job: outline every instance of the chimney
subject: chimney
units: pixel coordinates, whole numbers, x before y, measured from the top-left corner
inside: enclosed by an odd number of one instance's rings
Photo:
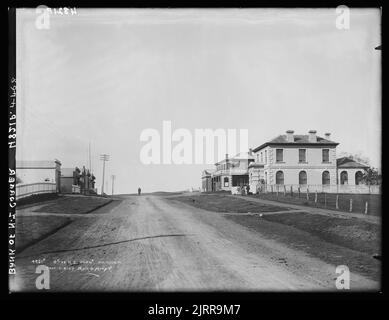
[[[326,140],[330,140],[331,134],[332,133],[325,133],[325,138]]]
[[[287,132],[286,130],[287,136],[287,142],[294,142],[294,135],[293,137],[294,131],[292,130],[288,130]]]
[[[225,159],[228,160],[228,152],[225,156]]]
[[[317,142],[316,131],[317,130],[310,130],[309,133],[309,142],[311,143],[315,143]]]
[[[252,148],[250,148],[249,151],[249,155],[251,156],[253,152]]]

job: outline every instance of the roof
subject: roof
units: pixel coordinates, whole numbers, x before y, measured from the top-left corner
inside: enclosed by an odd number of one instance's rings
[[[287,139],[287,135],[279,135],[273,139],[267,142],[266,142],[253,150],[255,152],[267,146],[272,145],[291,145],[289,146],[298,145],[318,145],[337,146],[339,143],[329,140],[323,138],[319,136],[317,136],[317,142],[310,142],[309,139],[309,135],[293,135],[294,139],[294,142],[288,142]]]
[[[57,165],[61,165],[61,162],[58,160],[17,160],[16,163],[16,167],[17,169],[26,168],[56,168]]]
[[[257,167],[262,168],[264,167],[264,164],[263,163],[253,162],[251,163],[250,163],[248,167],[251,168],[249,167],[259,168]]]
[[[234,157],[228,158],[229,161],[238,160],[255,160],[255,157],[248,152],[241,152],[237,154]],[[214,164],[217,165],[226,162],[226,158],[222,160]]]
[[[246,160],[255,159],[253,155],[248,152],[242,152],[240,153],[239,153],[232,158],[231,159],[235,160],[239,160],[244,159],[242,160],[248,159]]]
[[[349,157],[343,157],[338,159],[337,160],[337,167],[340,168],[368,168],[369,166],[365,164],[358,162]]]

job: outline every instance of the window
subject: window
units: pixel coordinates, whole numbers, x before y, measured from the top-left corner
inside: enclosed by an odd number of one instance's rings
[[[259,161],[259,154],[256,155],[257,161],[258,163]]]
[[[329,149],[323,149],[322,152],[322,162],[324,162],[328,163],[329,161]]]
[[[361,171],[357,171],[355,174],[355,184],[358,185],[362,183],[363,175]]]
[[[267,164],[267,150],[265,150],[265,164]]]
[[[263,163],[263,153],[261,151],[261,163]]]
[[[228,187],[229,185],[229,181],[228,177],[225,177],[224,180],[224,187]]]
[[[341,182],[342,186],[344,184],[348,184],[348,175],[347,171],[342,171],[340,177]]]
[[[276,149],[276,162],[283,162],[283,149]]]
[[[299,176],[299,184],[302,185],[306,185],[307,183],[307,175],[306,171],[300,171]]]
[[[284,183],[284,173],[281,171],[277,171],[276,174],[276,184],[278,184],[283,185]]]
[[[306,162],[306,149],[299,149],[299,162],[302,163]]]
[[[324,171],[322,174],[322,184],[325,185],[329,185],[330,183],[330,175],[328,171]]]

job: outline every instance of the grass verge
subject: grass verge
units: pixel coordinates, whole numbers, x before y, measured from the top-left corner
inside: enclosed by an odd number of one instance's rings
[[[224,217],[259,233],[266,238],[272,239],[296,250],[302,251],[311,256],[319,259],[335,266],[340,265],[347,265],[352,273],[356,272],[378,282],[380,278],[381,263],[372,257],[372,254],[380,252],[380,240],[378,226],[362,222],[355,219],[344,219],[332,217],[328,217],[307,213],[291,213],[289,214],[264,215],[261,219],[259,216],[247,215],[227,215]]]
[[[172,200],[177,200],[183,202],[192,206],[211,211],[222,212],[253,213],[260,213],[282,211],[286,211],[290,209],[284,207],[273,205],[265,204],[254,202],[243,200],[245,199],[234,198],[229,195],[217,194],[202,194],[194,196],[188,196],[174,197],[168,198]]]
[[[18,254],[25,249],[33,244],[54,233],[70,223],[72,219],[65,217],[39,216],[21,216],[16,218],[16,250]]]
[[[95,210],[104,206],[113,201],[112,199],[102,198],[97,197],[79,196],[75,197],[71,196],[65,196],[58,200],[35,210],[35,212],[63,213],[68,214],[83,214],[91,212]]]

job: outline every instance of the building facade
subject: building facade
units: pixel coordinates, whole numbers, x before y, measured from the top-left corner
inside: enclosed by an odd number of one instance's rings
[[[307,135],[295,135],[293,130],[288,130],[285,135],[281,135],[269,141],[254,149],[256,163],[262,166],[256,176],[254,168],[252,173],[256,180],[249,181],[254,184],[259,180],[268,185],[329,185],[337,183],[337,175],[336,148],[339,143],[330,140],[330,134],[326,133],[324,138],[317,136],[315,130],[311,130]]]
[[[16,172],[19,184],[29,184],[42,182],[46,182],[55,183],[57,192],[61,192],[61,162],[58,160],[17,160],[16,163]]]
[[[296,134],[292,130],[288,130],[285,135],[280,135],[245,154],[240,154],[229,160],[228,154],[225,159],[215,164],[216,170],[212,173],[203,174],[203,190],[206,186],[207,191],[231,190],[235,186],[249,185],[251,193],[255,193],[272,190],[280,190],[291,187],[295,189],[332,192],[358,192],[368,188],[370,193],[370,186],[362,186],[364,174],[369,167],[365,164],[357,162],[351,158],[345,157],[337,159],[337,147],[339,143],[331,140],[331,133],[325,133],[323,137],[316,135],[316,130],[310,130],[306,135]]]
[[[248,171],[250,163],[254,162],[254,157],[251,150],[248,152],[243,152],[238,154],[231,158],[227,153],[225,159],[215,164],[215,169],[211,171],[209,170],[204,170],[202,177],[202,188],[204,192],[217,191],[231,191],[232,188],[249,184],[249,178]]]
[[[346,157],[341,158],[337,159],[337,178],[338,184],[343,185],[359,185],[363,184],[363,178],[364,174],[369,167],[365,164],[354,161],[352,158]]]
[[[73,168],[63,168],[61,171],[61,193],[71,193],[92,194],[96,194],[95,183],[95,177],[89,170],[84,167],[81,170],[77,167]]]

